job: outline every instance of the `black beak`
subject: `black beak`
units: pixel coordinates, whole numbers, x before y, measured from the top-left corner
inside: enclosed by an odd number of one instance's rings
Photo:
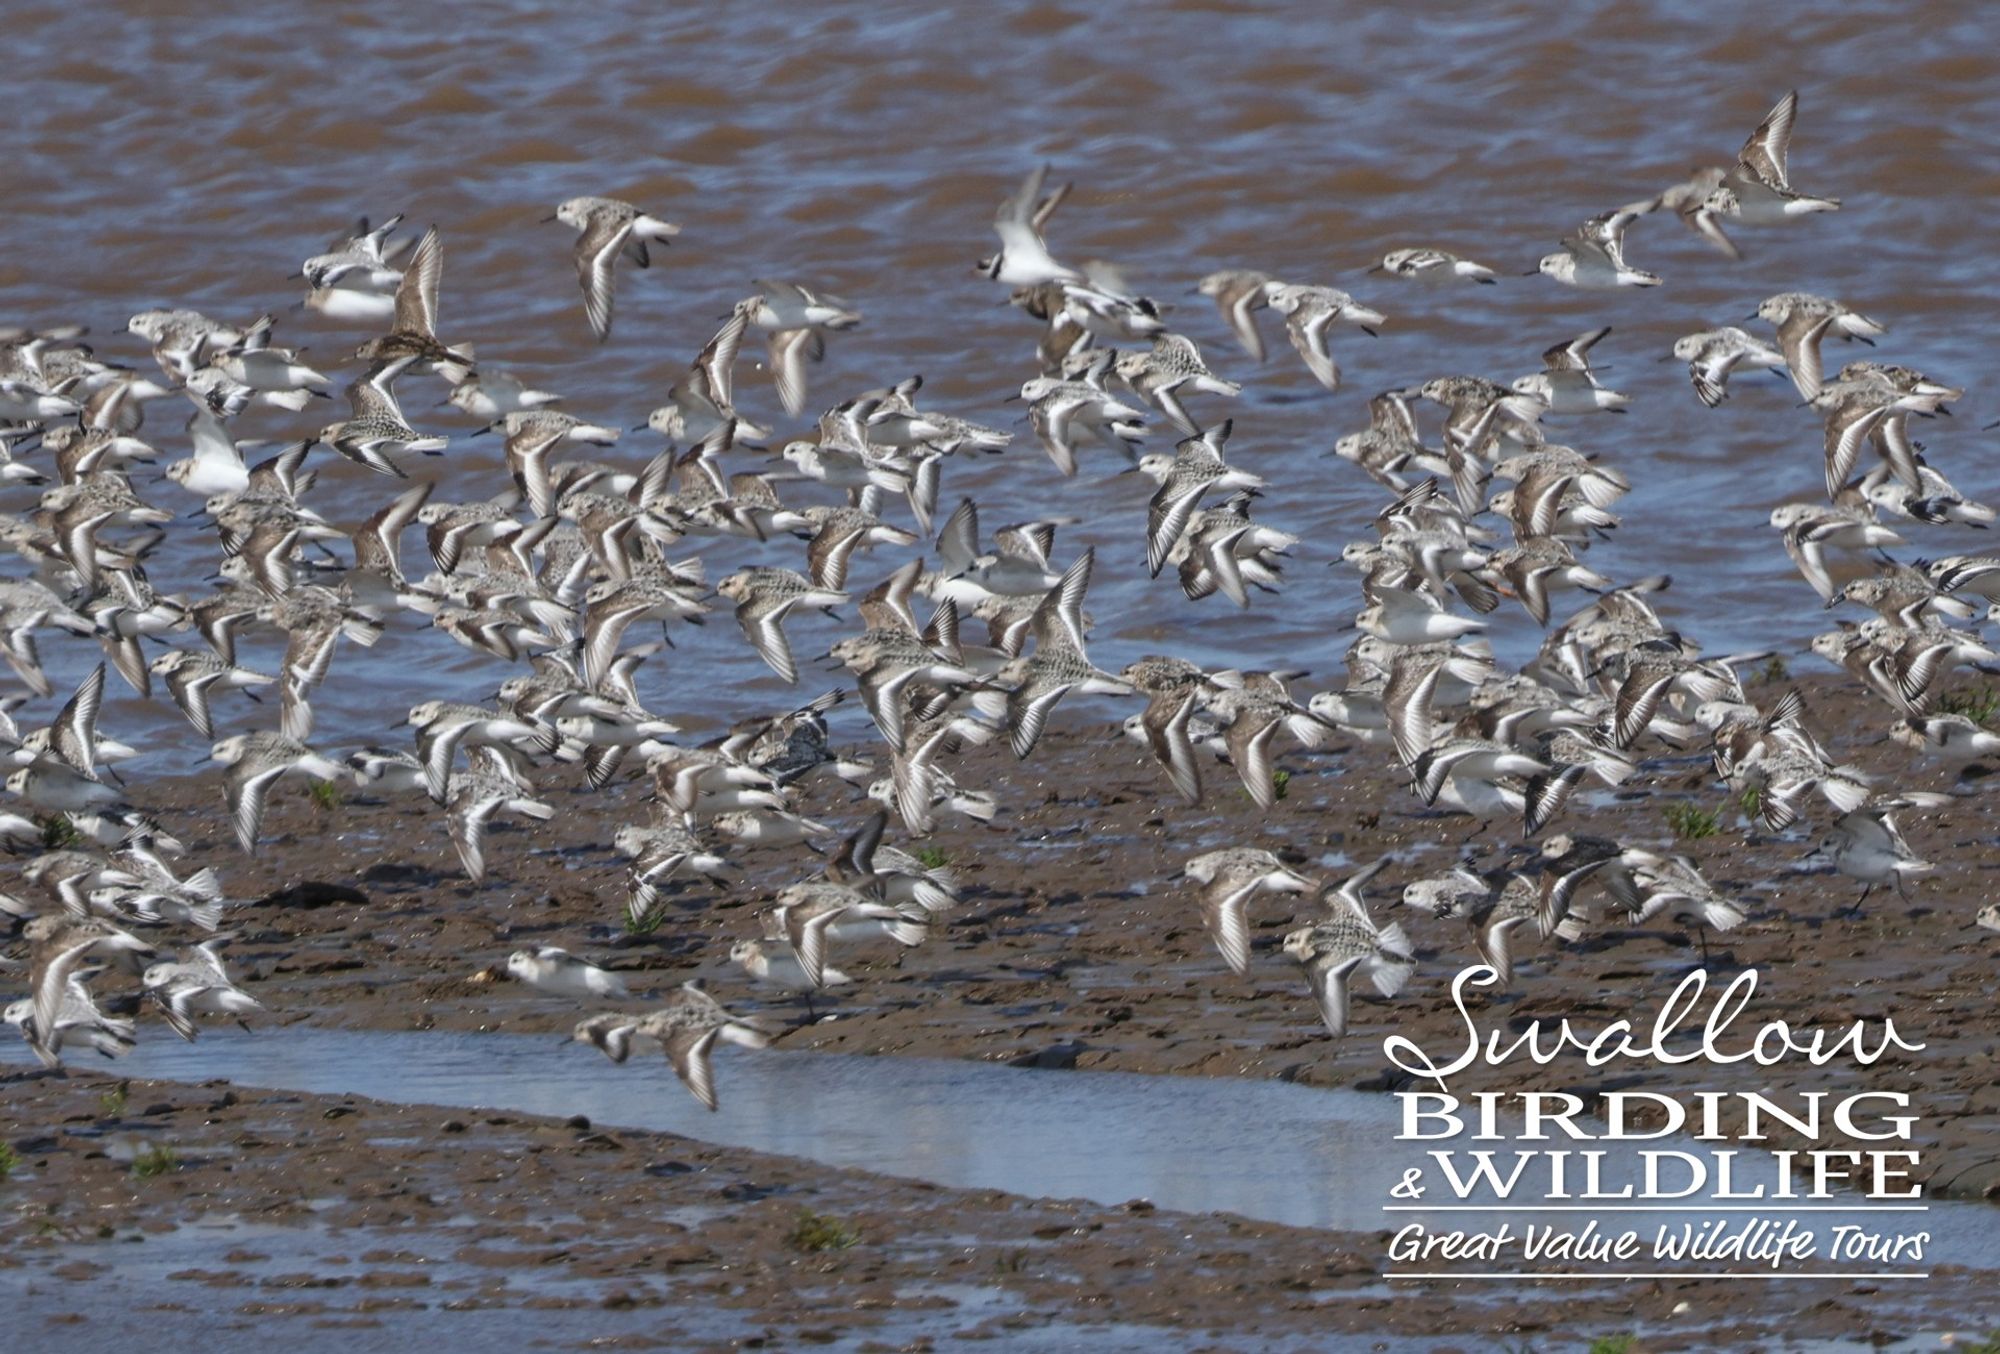
[[[544,224],[554,222],[558,220],[558,215],[552,214],[540,219],[539,223]]]

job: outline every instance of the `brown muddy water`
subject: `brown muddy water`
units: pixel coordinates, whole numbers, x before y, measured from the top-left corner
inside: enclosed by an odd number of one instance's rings
[[[1324,566],[1380,506],[1382,491],[1326,453],[1375,391],[1462,370],[1506,379],[1535,369],[1543,346],[1603,323],[1615,329],[1595,354],[1634,401],[1631,415],[1550,422],[1555,434],[1628,474],[1627,523],[1590,561],[1620,581],[1670,571],[1675,618],[1713,651],[1802,642],[1823,622],[1763,517],[1820,484],[1818,422],[1778,379],[1746,379],[1721,410],[1701,408],[1677,363],[1655,363],[1680,333],[1741,319],[1762,296],[1794,287],[1834,294],[1891,326],[1877,355],[1973,386],[1959,417],[1922,425],[1930,456],[1970,494],[2000,490],[1983,471],[1994,282],[1979,231],[2000,192],[2000,145],[1977,132],[2000,116],[1991,12],[1966,6],[1911,22],[1906,6],[1513,5],[1454,11],[1354,5],[970,6],[484,6],[460,11],[363,2],[326,13],[179,5],[10,7],[9,219],[0,256],[0,319],[13,324],[89,323],[104,355],[151,366],[122,321],[141,307],[177,303],[238,320],[276,309],[282,338],[331,363],[358,338],[303,311],[289,272],[360,214],[439,223],[448,242],[443,331],[608,424],[640,423],[754,277],[784,276],[846,296],[867,315],[813,374],[811,408],[919,372],[928,404],[999,424],[1019,414],[1001,400],[1032,373],[1033,326],[969,265],[989,248],[992,208],[1039,159],[1078,187],[1049,230],[1059,256],[1115,260],[1244,390],[1231,454],[1274,482],[1259,515],[1304,537],[1284,599],[1192,604],[1141,567],[1145,483],[1098,454],[1062,483],[1023,424],[1005,457],[948,463],[944,501],[976,493],[991,525],[1025,513],[1080,515],[1063,549],[1097,543],[1098,656],[1111,667],[1170,642],[1194,655],[1330,668],[1358,587]],[[1790,229],[1741,232],[1750,257],[1733,264],[1663,217],[1636,226],[1629,253],[1667,279],[1655,290],[1582,294],[1522,272],[1584,217],[1656,191],[1695,165],[1728,158],[1778,95],[1802,90],[1792,177],[1847,204]],[[1279,338],[1261,370],[1243,356],[1193,280],[1231,264],[1348,288],[1390,317],[1379,338],[1339,334],[1344,388],[1323,393]],[[685,227],[651,272],[620,272],[617,330],[601,349],[588,340],[563,227],[539,222],[561,198],[600,191],[634,199]],[[433,633],[341,656],[323,698],[326,738],[368,738],[387,676],[422,661],[429,695],[479,696],[506,673]],[[786,698],[722,616],[646,675],[663,708],[719,715],[709,694],[747,683],[759,702]],[[419,425],[454,435],[439,498],[495,493],[499,450],[413,382],[404,402]],[[1387,247],[1434,243],[1491,263],[1501,284],[1434,291],[1363,272]],[[358,521],[390,485],[340,462],[316,498],[329,517]],[[214,546],[188,531],[154,569],[167,586],[198,589]],[[303,436],[329,415],[247,416],[242,436]],[[185,739],[172,710],[126,704],[116,723]],[[1980,532],[1929,528],[1912,550],[1930,556],[1980,548]],[[745,367],[743,403],[790,434],[767,384]],[[1503,654],[1532,646],[1533,625],[1510,606],[1495,622]],[[789,558],[784,545],[708,551],[713,577],[753,558]],[[181,415],[162,411],[146,429],[169,459],[182,454]],[[817,653],[838,628],[808,617],[796,647]],[[658,440],[630,433],[613,455],[639,463]],[[62,676],[95,661],[87,645],[52,657]],[[894,565],[887,555],[855,568],[863,587]]]

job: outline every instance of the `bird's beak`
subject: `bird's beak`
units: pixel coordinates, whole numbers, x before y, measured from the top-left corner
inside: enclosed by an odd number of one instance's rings
[[[558,221],[558,215],[551,214],[540,219],[539,224],[545,224]]]

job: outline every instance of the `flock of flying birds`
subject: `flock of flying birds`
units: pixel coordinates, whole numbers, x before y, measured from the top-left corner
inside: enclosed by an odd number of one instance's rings
[[[477,357],[441,316],[445,245],[434,227],[409,247],[393,219],[304,262],[308,306],[330,322],[368,328],[344,418],[251,464],[231,425],[250,410],[304,413],[332,382],[275,340],[271,316],[240,326],[181,309],[132,316],[159,375],[102,361],[72,330],[15,334],[0,352],[0,477],[22,510],[0,526],[15,567],[0,588],[4,656],[33,698],[51,696],[36,637],[102,645],[105,658],[44,729],[2,717],[18,806],[0,828],[28,857],[2,906],[23,929],[29,994],[4,1013],[49,1067],[72,1045],[114,1056],[132,1045],[134,1021],[100,1008],[98,991],[129,972],[178,1033],[261,1008],[230,976],[220,951],[229,903],[212,867],[180,874],[181,843],[131,804],[111,765],[135,752],[97,730],[108,668],[140,695],[165,694],[212,747],[241,849],[255,853],[271,787],[291,774],[439,805],[468,878],[483,878],[492,820],[553,816],[535,781],[566,763],[593,789],[638,775],[652,786],[649,820],[616,830],[632,923],[658,923],[665,889],[725,870],[731,851],[794,849],[839,835],[802,810],[807,787],[830,778],[878,800],[880,809],[777,897],[730,954],[749,978],[806,993],[847,983],[834,949],[923,944],[960,900],[953,874],[883,840],[890,815],[918,836],[947,814],[989,820],[1000,806],[950,770],[964,748],[1003,738],[1026,759],[1069,692],[1144,698],[1125,726],[1189,805],[1224,763],[1260,809],[1277,799],[1279,739],[1314,748],[1336,738],[1394,762],[1421,803],[1525,831],[1502,869],[1459,868],[1403,886],[1405,905],[1470,926],[1480,958],[1508,982],[1518,937],[1565,940],[1662,916],[1721,932],[1745,914],[1687,860],[1551,827],[1580,786],[1629,786],[1662,750],[1702,749],[1771,832],[1825,814],[1821,854],[1869,891],[1925,872],[1894,820],[1950,798],[1880,789],[1808,733],[1796,691],[1760,708],[1738,675],[1750,655],[1707,657],[1654,609],[1666,578],[1620,584],[1585,562],[1586,547],[1615,528],[1626,476],[1544,429],[1626,407],[1590,360],[1604,328],[1547,349],[1541,370],[1507,383],[1460,374],[1374,395],[1368,425],[1333,448],[1384,488],[1372,535],[1342,550],[1365,595],[1342,686],[1299,700],[1285,671],[1212,671],[1168,654],[1105,671],[1089,657],[1091,549],[1062,561],[1059,516],[985,531],[971,498],[939,512],[946,460],[1007,450],[1013,434],[919,405],[917,378],[837,402],[808,434],[781,442],[737,404],[743,344],[759,337],[779,407],[801,416],[812,364],[859,313],[793,282],[758,281],[646,421],[666,446],[648,459],[592,459],[620,433]],[[2000,751],[2000,741],[1965,716],[1931,713],[1953,668],[2000,659],[1962,625],[2000,597],[2000,559],[1957,557],[1914,568],[1883,553],[1926,523],[1990,523],[1995,512],[1958,494],[1909,437],[1909,418],[1939,413],[1962,392],[1903,367],[1857,360],[1824,377],[1824,343],[1880,337],[1885,326],[1832,299],[1790,292],[1756,307],[1770,338],[1733,325],[1690,334],[1674,346],[1702,403],[1719,406],[1739,370],[1782,369],[1824,421],[1825,496],[1777,508],[1770,522],[1819,598],[1875,612],[1813,643],[1889,705],[1909,749],[1962,764]],[[1231,382],[1108,266],[1059,263],[1044,234],[1067,193],[1036,170],[998,211],[999,249],[976,266],[1041,326],[1037,371],[1018,391],[1037,440],[1064,476],[1087,454],[1155,481],[1145,525],[1148,570],[1174,569],[1188,599],[1276,592],[1297,537],[1256,518],[1263,478],[1229,461]],[[695,744],[645,701],[643,667],[673,630],[726,604],[764,664],[796,682],[788,621],[851,604],[863,627],[830,645],[881,744],[869,758],[834,748],[827,721],[846,688]],[[1250,913],[1262,893],[1316,893],[1314,912],[1284,938],[1332,1034],[1344,1033],[1355,980],[1393,997],[1416,966],[1408,935],[1373,918],[1364,892],[1387,860],[1323,890],[1263,847],[1243,845],[1186,862],[1222,960],[1240,974],[1254,961]],[[1671,212],[1732,257],[1728,233],[1838,207],[1789,186],[1793,93],[1761,124],[1734,161],[1579,227],[1535,271],[1577,288],[1658,285],[1625,257],[1632,225]],[[426,699],[407,711],[410,742],[337,755],[315,749],[313,698],[343,645],[405,644],[432,628],[510,672],[487,704]],[[1266,358],[1260,311],[1274,311],[1314,380],[1337,389],[1336,328],[1385,322],[1343,290],[1232,268],[1199,281],[1250,359]],[[573,1032],[619,1062],[640,1042],[659,1044],[690,1091],[714,1109],[713,1044],[765,1045],[770,1033],[691,983],[651,1012],[591,1014]],[[590,330],[607,337],[620,268],[645,268],[680,228],[615,198],[563,202]],[[435,386],[502,445],[507,474],[490,499],[440,502],[421,468],[449,439],[410,422],[402,398],[416,382]],[[194,494],[216,545],[218,583],[207,593],[160,592],[145,565],[178,516],[140,494]],[[629,1000],[621,975],[550,946],[513,954],[506,975],[568,1001]],[[1493,269],[1436,249],[1401,248],[1373,270],[1412,283],[1490,285]],[[1504,599],[1546,631],[1533,660],[1504,672],[1479,634]],[[357,526],[336,526],[310,504],[369,484],[365,471],[391,479],[389,498]],[[710,583],[695,546],[720,537],[751,543],[765,560]],[[250,713],[235,697],[275,687],[277,727],[220,733]],[[858,558],[883,547],[909,556],[871,588],[851,585]],[[177,435],[185,400],[187,456],[154,472],[156,431]],[[419,527],[430,572],[405,574],[402,542]],[[283,642],[274,672],[244,661],[249,640]],[[1588,604],[1552,627],[1563,593],[1582,591]],[[172,936],[207,937],[172,958]]]

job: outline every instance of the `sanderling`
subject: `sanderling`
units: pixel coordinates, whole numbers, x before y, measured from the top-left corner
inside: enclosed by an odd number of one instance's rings
[[[1504,803],[1506,810],[1514,810],[1513,795],[1501,795],[1499,783],[1545,774],[1551,770],[1547,763],[1491,739],[1448,735],[1411,761],[1412,787],[1427,805],[1439,802],[1447,785],[1455,791],[1458,802],[1479,817],[1490,815],[1489,803]],[[1521,792],[1521,811],[1526,811],[1525,792]]]
[[[1463,279],[1485,284],[1494,284],[1495,272],[1484,265],[1440,249],[1419,247],[1395,249],[1389,252],[1369,271],[1386,273],[1392,276],[1428,282]]]
[[[1255,495],[1240,491],[1218,507],[1196,510],[1190,518],[1188,528],[1170,552],[1167,562],[1177,565],[1183,591],[1190,600],[1199,600],[1219,590],[1240,608],[1249,607],[1249,586],[1275,594],[1281,581],[1284,557],[1300,538],[1252,520],[1249,511]]]
[[[562,202],[551,218],[579,231],[574,253],[576,269],[585,300],[587,318],[594,336],[602,343],[609,335],[612,317],[614,269],[621,252],[642,269],[650,265],[648,241],[666,242],[681,232],[679,226],[646,213],[622,200],[582,195]]]
[[[1550,593],[1558,588],[1576,588],[1593,592],[1612,587],[1611,581],[1577,561],[1573,552],[1563,541],[1553,537],[1531,537],[1510,548],[1495,552],[1489,559],[1489,566],[1505,578],[1512,592],[1538,624],[1546,625],[1549,619]]]
[[[141,960],[154,954],[153,946],[124,930],[98,918],[49,915],[28,920],[22,932],[30,947],[30,982],[32,990],[32,1016],[38,1041],[44,1041],[56,1031],[72,980],[87,962],[105,961],[136,970]]]
[[[1892,885],[1903,899],[1909,900],[1909,878],[1933,871],[1934,863],[1919,858],[1904,838],[1892,814],[1906,807],[1931,808],[1949,800],[1942,796],[1908,795],[1896,799],[1867,803],[1842,815],[1806,859],[1824,858],[1837,871],[1863,882],[1863,892],[1846,910],[1856,912],[1877,887]]]
[[[1174,691],[1161,690],[1150,693],[1147,710],[1127,718],[1119,727],[1128,739],[1147,749],[1166,771],[1170,782],[1187,804],[1201,803],[1202,790],[1197,749],[1209,750],[1219,756],[1227,754],[1217,721],[1199,713],[1199,691],[1189,688]]]
[[[926,913],[919,911],[916,916],[887,904],[874,901],[864,893],[846,885],[818,882],[791,885],[778,893],[772,913],[809,981],[823,987],[829,941],[853,942],[884,937],[906,948],[923,943],[930,931]]]
[[[261,731],[236,735],[213,744],[211,760],[226,765],[225,792],[231,819],[243,852],[254,855],[269,792],[278,779],[289,772],[327,781],[338,781],[345,769],[297,740],[275,732]]]
[[[684,868],[713,879],[725,875],[728,864],[722,856],[704,847],[695,836],[685,815],[663,816],[649,826],[630,825],[620,828],[614,836],[614,847],[633,861],[628,874],[628,913],[635,924],[644,921],[657,905],[659,890]]]
[[[397,794],[426,790],[427,784],[423,763],[415,754],[403,749],[376,747],[365,747],[350,753],[344,759],[344,765],[351,770],[356,787],[385,794]]]
[[[764,662],[788,684],[797,681],[797,667],[781,624],[797,605],[827,609],[848,601],[847,593],[828,588],[816,588],[808,578],[789,569],[762,566],[739,570],[716,585],[717,593],[737,603],[735,616],[745,635]]]
[[[1773,224],[1800,214],[1838,210],[1840,199],[1808,196],[1790,189],[1786,158],[1799,100],[1796,89],[1785,95],[1750,136],[1720,184],[1702,202],[1697,211],[1697,225],[1706,235],[1720,235],[1720,230],[1707,222],[1718,216],[1754,225]]]
[[[1801,573],[1825,601],[1831,601],[1837,592],[1825,553],[1831,549],[1856,553],[1906,543],[1890,526],[1880,524],[1864,501],[1860,504],[1784,504],[1770,512],[1770,525],[1783,533],[1783,544]]]
[[[451,772],[445,798],[451,839],[468,878],[475,884],[482,882],[485,870],[484,840],[487,827],[495,816],[504,811],[545,822],[556,814],[553,806],[532,797],[512,776],[498,769],[499,756],[490,749],[474,749],[468,770]]]
[[[1592,289],[1626,286],[1659,286],[1661,279],[1655,274],[1630,267],[1624,256],[1624,236],[1636,214],[1626,209],[1587,219],[1574,233],[1561,239],[1561,249],[1542,258],[1536,270],[1570,286]]]
[[[270,346],[252,349],[236,348],[226,350],[212,359],[213,365],[233,381],[253,391],[284,393],[299,390],[325,391],[330,379],[301,360],[298,351]]]
[[[709,823],[712,829],[745,847],[780,848],[804,844],[827,835],[833,830],[827,825],[787,810],[732,810],[718,815]]]
[[[1177,445],[1174,456],[1164,465],[1160,486],[1148,504],[1147,561],[1150,573],[1157,577],[1186,528],[1198,502],[1210,490],[1220,494],[1264,487],[1264,478],[1227,465],[1221,452],[1231,433],[1233,422],[1227,419],[1210,430],[1189,437]]]
[[[1047,249],[1041,234],[1046,222],[1070,191],[1072,185],[1065,183],[1043,199],[1041,195],[1049,167],[1045,163],[1030,172],[1016,192],[1003,201],[994,219],[994,229],[1002,244],[998,252],[978,262],[975,270],[1010,288],[1032,287],[1051,282],[1082,283],[1084,274],[1056,262]]]
[[[1752,316],[1773,325],[1787,367],[1801,396],[1809,402],[1819,394],[1822,382],[1821,341],[1829,334],[1868,343],[1888,331],[1884,325],[1831,299],[1810,293],[1791,292],[1774,295],[1761,302]]]
[[[1927,571],[1942,590],[1948,593],[1969,592],[1992,604],[2000,604],[2000,560],[1983,556],[1955,555],[1936,560],[1927,566]]]
[[[124,796],[115,788],[105,784],[94,775],[77,770],[56,757],[41,756],[32,764],[12,773],[6,781],[6,788],[44,811],[68,814],[119,809],[123,807]]]
[[[1081,607],[1094,562],[1094,547],[1082,553],[1038,606],[1032,623],[1037,645],[1033,655],[1010,659],[994,676],[994,682],[1009,689],[1005,706],[1011,732],[1010,744],[1017,758],[1024,759],[1031,754],[1056,704],[1073,688],[1096,694],[1132,694],[1130,685],[1091,664],[1086,654]]]
[[[836,968],[822,964],[817,984],[807,974],[803,966],[782,939],[740,939],[732,944],[729,956],[755,983],[773,986],[785,991],[804,994],[809,1000],[817,990],[851,985],[855,979]]]
[[[1589,361],[1589,350],[1612,331],[1605,326],[1580,335],[1570,341],[1552,346],[1541,354],[1545,370],[1515,380],[1511,387],[1518,393],[1531,396],[1540,401],[1550,414],[1563,415],[1602,411],[1623,412],[1629,403],[1628,397],[1604,386],[1598,381]]]
[[[242,491],[249,485],[249,469],[238,446],[221,418],[205,405],[198,405],[185,426],[194,452],[192,456],[166,466],[167,477],[188,491],[206,499],[217,494]]]
[[[1709,882],[1690,859],[1681,855],[1664,856],[1589,839],[1552,837],[1543,842],[1543,855],[1563,871],[1597,857],[1604,861],[1594,876],[1628,924],[1639,925],[1662,914],[1703,934],[1710,930],[1729,932],[1746,919],[1741,906]],[[1589,927],[1589,918],[1573,904],[1554,930],[1565,941],[1576,941]]]
[[[1317,747],[1330,727],[1289,695],[1285,682],[1293,673],[1226,672],[1209,674],[1218,688],[1203,697],[1208,711],[1222,726],[1221,741],[1245,791],[1260,810],[1269,810],[1278,798],[1279,782],[1273,749],[1277,733],[1283,729],[1304,747]]]
[[[747,299],[749,321],[770,333],[766,362],[785,411],[795,418],[806,408],[806,362],[823,358],[826,333],[850,330],[860,323],[860,313],[830,298],[824,298],[795,283],[758,278],[759,295]]]
[[[1728,326],[1687,335],[1676,341],[1672,351],[1672,358],[1687,362],[1692,387],[1705,405],[1715,407],[1727,397],[1727,379],[1738,366],[1776,370],[1788,365],[1784,354],[1738,327]]]
[[[1356,627],[1395,645],[1417,645],[1442,640],[1451,640],[1485,629],[1486,622],[1450,613],[1431,593],[1392,587],[1378,587],[1369,594],[1369,603],[1356,617]]]
[[[1029,419],[1049,457],[1066,477],[1076,474],[1076,449],[1082,436],[1092,434],[1127,456],[1133,455],[1130,444],[1144,436],[1144,413],[1119,402],[1096,385],[1039,377],[1022,384],[1019,398],[1029,401]]]
[[[748,764],[736,753],[719,746],[685,747],[664,743],[649,751],[646,768],[653,782],[657,799],[675,814],[689,815],[704,820],[726,810],[745,808],[790,809],[791,802],[768,772]]]
[[[1194,857],[1183,867],[1186,876],[1201,886],[1201,905],[1204,921],[1224,962],[1238,975],[1248,972],[1251,945],[1247,912],[1248,903],[1260,892],[1304,893],[1315,887],[1314,882],[1283,864],[1272,852],[1259,848],[1227,848]]]
[[[246,1014],[264,1009],[261,1003],[237,986],[223,964],[218,950],[229,938],[216,936],[190,949],[180,960],[149,965],[142,976],[146,995],[155,1002],[174,1031],[189,1042],[197,1037],[198,1027],[193,1018],[195,1014],[214,1013],[234,1016],[241,1025]]]
[[[81,774],[95,775],[99,764],[128,759],[136,750],[99,734],[96,723],[102,704],[106,668],[101,663],[82,680],[50,725],[22,735],[10,759],[21,765],[33,765],[49,753]]]
[[[521,747],[546,752],[555,748],[556,729],[540,722],[529,722],[506,713],[464,702],[428,701],[410,708],[404,721],[416,731],[418,753],[426,768],[428,786],[433,798],[442,804],[447,796],[447,782],[459,750],[486,747]]]
[[[892,803],[908,831],[926,833],[935,825],[932,810],[943,798],[948,806],[962,811],[977,801],[967,799],[952,803],[953,783],[938,763],[941,757],[959,752],[967,744],[984,746],[997,731],[990,725],[951,708],[948,696],[933,703],[943,708],[912,708],[902,716],[900,747],[892,749]]]
[[[1329,348],[1329,330],[1336,320],[1351,323],[1373,335],[1376,327],[1386,323],[1384,315],[1358,303],[1350,294],[1335,288],[1312,285],[1271,283],[1267,287],[1267,297],[1272,308],[1285,316],[1291,342],[1313,376],[1329,391],[1339,387],[1339,367]]]
[[[1078,519],[1065,517],[1002,526],[994,532],[994,553],[981,553],[977,504],[966,497],[953,512],[938,535],[935,545],[943,567],[936,574],[921,577],[918,586],[940,600],[949,598],[962,607],[973,607],[990,596],[1039,597],[1061,580],[1049,559],[1057,529]]]
[[[95,590],[102,579],[104,568],[118,558],[114,555],[107,559],[97,536],[104,529],[130,526],[147,527],[171,521],[174,514],[145,504],[122,476],[107,472],[48,490],[42,497],[41,509],[54,514],[53,526],[56,548],[86,586]]]
[[[397,287],[391,332],[369,340],[355,349],[355,359],[372,363],[386,363],[407,357],[423,371],[433,371],[455,378],[473,372],[471,358],[442,344],[436,335],[444,247],[435,225],[421,238]]]
[[[1836,499],[1854,477],[1863,446],[1873,445],[1899,480],[1914,488],[1921,483],[1915,465],[1916,453],[1905,427],[1907,413],[1896,394],[1869,383],[1841,382],[1824,385],[1813,401],[1825,416],[1823,451],[1826,491],[1829,499]]]
[[[908,530],[887,523],[874,514],[878,499],[864,489],[860,501],[862,506],[838,505],[814,505],[803,509],[801,514],[813,531],[807,547],[808,572],[814,587],[827,590],[844,589],[848,564],[854,553],[881,544],[904,546],[915,544],[919,538]]]
[[[351,417],[326,426],[316,438],[344,456],[379,473],[405,478],[405,473],[390,457],[410,453],[436,454],[449,444],[449,438],[421,435],[405,420],[393,390],[393,383],[417,358],[407,354],[389,359],[348,386]]]
[[[1161,410],[1185,436],[1198,436],[1202,430],[1187,413],[1178,396],[1185,391],[1232,397],[1241,393],[1240,385],[1215,376],[1208,368],[1195,344],[1181,334],[1163,333],[1155,337],[1150,351],[1121,353],[1115,364],[1116,374],[1140,396]]]
[[[1922,626],[1927,619],[1971,620],[1977,613],[1977,607],[1964,599],[1953,596],[1928,572],[1906,565],[1885,565],[1877,575],[1850,580],[1827,603],[1829,609],[1843,600],[1871,608],[1886,621],[1903,626]]]
[[[626,629],[633,623],[648,620],[692,619],[708,613],[709,608],[687,588],[656,579],[637,577],[621,580],[612,577],[592,586],[583,596],[587,609],[583,642],[583,672],[587,681],[594,683],[610,672]]]
[[[1714,213],[1702,210],[1704,202],[1724,181],[1729,169],[1718,164],[1693,169],[1687,178],[1669,186],[1655,197],[1628,205],[1625,210],[1640,214],[1664,210],[1674,212],[1683,223],[1701,235],[1720,251],[1733,259],[1742,257],[1741,251],[1722,230]]]
[[[950,657],[912,632],[875,629],[841,639],[830,648],[829,655],[856,675],[857,690],[877,728],[893,751],[903,747],[904,693],[915,682],[956,688],[981,681],[980,675],[964,665],[961,658]]]
[[[1256,312],[1269,304],[1268,286],[1272,280],[1265,273],[1243,269],[1229,269],[1210,273],[1193,290],[1214,300],[1222,316],[1229,325],[1246,353],[1261,363],[1266,357],[1265,341],[1257,323]]]
[[[718,1108],[711,1063],[712,1049],[718,1039],[758,1050],[768,1046],[771,1037],[751,1022],[733,1016],[694,982],[685,983],[667,1006],[642,1017],[607,1013],[587,1018],[574,1028],[572,1041],[591,1043],[617,1064],[626,1061],[635,1038],[659,1042],[679,1079],[710,1112]]]
[[[277,678],[227,664],[213,654],[187,650],[170,650],[158,656],[150,666],[150,671],[164,678],[171,696],[192,725],[205,739],[214,737],[209,703],[211,690],[245,689],[274,684]]]
[[[245,342],[250,327],[237,327],[213,320],[197,311],[186,309],[157,309],[141,312],[131,317],[126,326],[127,331],[145,339],[152,345],[155,358],[164,373],[177,385],[184,384],[213,355]]]
[[[1414,952],[1400,925],[1392,922],[1379,928],[1364,913],[1337,913],[1332,919],[1292,930],[1283,940],[1283,951],[1304,966],[1323,1024],[1337,1038],[1347,1033],[1350,987],[1356,977],[1368,980],[1383,997],[1393,997],[1402,990],[1415,970]]]
[[[326,252],[305,260],[299,274],[309,287],[316,289],[342,287],[365,293],[392,293],[401,280],[403,269],[395,265],[394,259],[409,243],[408,236],[392,247],[387,241],[405,218],[399,212],[378,226],[371,227],[366,216],[358,220],[355,235],[337,237]]]
[[[46,697],[54,690],[41,666],[34,639],[34,631],[51,626],[86,635],[94,633],[95,626],[43,583],[30,578],[0,581],[0,654],[35,695]]]
[[[512,413],[546,409],[561,402],[561,396],[552,392],[531,388],[521,379],[497,368],[482,366],[477,372],[466,375],[453,386],[446,402],[483,425],[492,425]],[[474,356],[472,344],[460,344],[459,351],[469,358]]]
[[[900,908],[914,907],[936,919],[954,910],[959,904],[957,875],[945,865],[929,865],[901,849],[882,843],[888,815],[881,810],[846,838],[840,851],[828,861],[822,872],[824,880],[878,895],[884,903]]]
[[[519,950],[509,955],[506,966],[508,976],[542,992],[570,998],[623,997],[628,995],[627,985],[620,975],[572,955],[561,947],[543,946],[532,950]]]
[[[44,1030],[35,1020],[35,1001],[31,998],[13,1002],[0,1011],[0,1020],[15,1026],[43,1067],[59,1067],[63,1045],[70,1042],[86,1044],[108,1059],[122,1056],[136,1044],[134,1021],[106,1016],[98,1007],[80,972],[69,972],[52,1023]]]

